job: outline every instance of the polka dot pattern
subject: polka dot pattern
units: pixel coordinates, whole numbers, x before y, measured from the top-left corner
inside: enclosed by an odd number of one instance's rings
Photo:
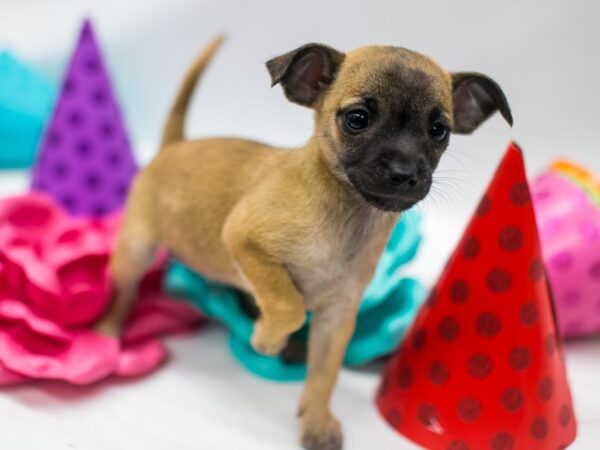
[[[391,383],[384,394],[378,394],[377,403],[391,425],[424,448],[460,450],[478,449],[505,450],[524,448],[556,450],[557,445],[571,442],[575,435],[575,423],[561,353],[558,349],[552,307],[538,240],[538,232],[534,215],[532,198],[527,187],[520,157],[511,151],[505,160],[436,286],[396,355],[390,361],[387,372],[395,375],[396,383]],[[398,410],[401,422],[389,417],[392,407]],[[576,294],[568,294],[565,301],[577,302]]]
[[[513,349],[510,353],[509,359],[511,367],[515,370],[520,372],[526,370],[529,366],[531,362],[531,353],[527,348],[522,346],[518,346]]]
[[[462,420],[469,423],[474,422],[478,419],[481,413],[481,402],[477,398],[471,397],[464,397],[458,402],[456,410],[459,417]]]
[[[534,282],[536,282],[540,280],[543,276],[544,270],[542,261],[539,259],[534,259],[530,265],[529,268],[529,273],[530,279]]]
[[[524,401],[524,395],[521,389],[517,387],[510,387],[505,390],[502,394],[501,402],[503,407],[509,412],[513,413],[521,409],[523,405]]]
[[[526,326],[534,326],[538,318],[538,310],[536,304],[533,302],[529,302],[522,305],[519,312],[520,319],[522,323]]]
[[[492,338],[496,336],[500,332],[501,328],[501,324],[499,316],[494,313],[490,312],[486,312],[479,314],[476,320],[476,326],[477,332],[481,337],[488,338]]]
[[[452,284],[450,288],[450,297],[453,302],[458,304],[463,303],[468,299],[469,295],[469,287],[467,282],[463,279],[456,279]]]
[[[468,260],[474,260],[479,253],[480,249],[480,243],[478,239],[474,237],[469,237],[465,242],[463,246],[463,257]]]
[[[413,373],[411,368],[409,367],[402,367],[399,372],[398,381],[398,382],[400,389],[407,389],[412,385],[413,379]]]
[[[420,351],[424,348],[427,336],[425,330],[421,329],[416,332],[412,341],[412,345],[414,350]]]
[[[549,401],[552,397],[554,388],[552,379],[549,377],[544,377],[540,382],[538,389],[538,394],[540,398],[544,401]]]
[[[137,170],[128,139],[104,64],[90,25],[86,21],[64,79],[58,101],[41,144],[32,179],[32,189],[46,191],[73,215],[88,216],[99,216],[107,214],[123,206],[131,181]]]
[[[523,236],[521,230],[517,226],[509,225],[502,229],[499,235],[499,244],[502,249],[508,252],[513,252],[518,251],[522,244]]]
[[[444,362],[438,360],[433,362],[430,367],[428,374],[430,380],[432,384],[437,385],[441,385],[445,384],[448,380],[449,376],[449,370],[447,366]]]
[[[547,420],[543,417],[538,417],[532,422],[530,430],[532,436],[537,440],[542,440],[547,437],[548,431],[548,424]]]
[[[505,292],[509,290],[511,286],[512,282],[512,278],[509,272],[502,268],[493,268],[488,274],[486,280],[487,286],[490,291],[494,293],[500,294]]]
[[[435,406],[429,403],[422,403],[417,410],[417,417],[419,422],[425,427],[430,428],[438,423],[437,412]]]
[[[447,450],[470,450],[470,448],[466,442],[464,441],[458,440],[454,440],[448,445]]]
[[[441,321],[438,327],[438,332],[441,339],[446,342],[452,342],[456,340],[459,335],[460,331],[460,326],[458,322],[455,318],[451,317],[444,317]]]
[[[514,447],[514,440],[512,436],[508,433],[504,432],[499,432],[491,439],[491,450],[512,450]]]

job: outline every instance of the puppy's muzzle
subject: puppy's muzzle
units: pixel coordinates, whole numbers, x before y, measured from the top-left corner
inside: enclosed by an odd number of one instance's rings
[[[348,168],[347,172],[350,180],[357,191],[371,204],[379,209],[390,211],[402,211],[409,208],[424,198],[430,189],[431,181],[431,173],[419,161],[402,159],[381,158],[368,164],[361,164]]]
[[[392,189],[399,193],[406,194],[410,193],[411,190],[415,188],[418,183],[418,170],[416,166],[412,164],[402,164],[396,161],[393,161],[385,165],[384,174],[385,172],[385,178],[389,183]]]

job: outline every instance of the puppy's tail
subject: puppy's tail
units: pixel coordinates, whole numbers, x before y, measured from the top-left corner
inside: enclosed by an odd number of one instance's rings
[[[225,39],[224,35],[219,35],[209,43],[202,53],[196,60],[188,71],[179,89],[179,91],[169,113],[163,134],[161,144],[161,149],[170,144],[184,139],[184,126],[185,118],[190,101],[198,80],[216,52]]]

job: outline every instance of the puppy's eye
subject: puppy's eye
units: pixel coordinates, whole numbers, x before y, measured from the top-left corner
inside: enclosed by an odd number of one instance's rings
[[[369,112],[365,109],[361,108],[353,109],[345,113],[344,118],[346,126],[352,131],[355,132],[361,131],[365,129],[369,126],[370,122],[370,116]]]
[[[429,134],[432,139],[437,142],[442,142],[448,137],[449,133],[449,128],[441,122],[436,122],[431,125],[429,130]]]

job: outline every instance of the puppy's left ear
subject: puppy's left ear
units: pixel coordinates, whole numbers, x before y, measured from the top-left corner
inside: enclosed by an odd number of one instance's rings
[[[512,126],[513,120],[510,108],[504,93],[498,84],[490,78],[482,74],[476,73],[454,73],[452,77],[453,99],[454,128],[453,132],[459,134],[469,134],[492,115],[495,111],[499,110],[504,119]]]
[[[345,55],[330,47],[319,44],[308,44],[293,51],[269,60],[266,64],[272,80],[272,86],[281,83],[287,98],[291,101],[304,106],[313,106],[316,101],[332,82],[339,67],[343,60]]]

